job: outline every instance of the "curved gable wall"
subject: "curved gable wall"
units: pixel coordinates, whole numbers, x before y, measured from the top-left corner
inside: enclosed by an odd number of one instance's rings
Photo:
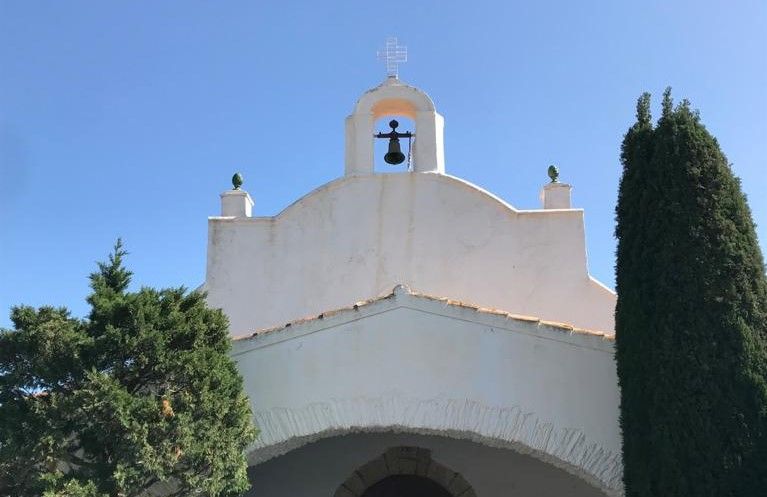
[[[223,308],[230,318],[232,334],[239,335],[385,294],[397,284],[406,284],[416,291],[571,324],[579,327],[613,331],[614,294],[588,277],[582,210],[559,210],[518,211],[479,188],[455,178],[439,174],[403,173],[344,177],[315,190],[275,217],[255,218],[210,218],[206,286],[210,305]]]

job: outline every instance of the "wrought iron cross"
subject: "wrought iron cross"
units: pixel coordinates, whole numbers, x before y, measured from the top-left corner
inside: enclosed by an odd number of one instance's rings
[[[397,78],[398,76],[398,64],[401,63],[407,62],[407,46],[398,46],[398,39],[395,37],[390,37],[386,39],[385,49],[377,52],[378,58],[386,62],[387,76]]]

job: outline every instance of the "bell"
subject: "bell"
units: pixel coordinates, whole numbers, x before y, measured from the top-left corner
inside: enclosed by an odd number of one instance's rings
[[[402,152],[400,146],[399,139],[396,137],[391,137],[389,142],[388,151],[384,157],[385,162],[389,164],[396,165],[401,163],[405,160],[405,156]]]

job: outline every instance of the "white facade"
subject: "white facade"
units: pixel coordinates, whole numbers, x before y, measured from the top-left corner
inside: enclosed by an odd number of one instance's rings
[[[223,308],[230,318],[232,333],[238,336],[385,294],[399,283],[418,291],[591,329],[612,331],[615,294],[589,276],[586,255],[583,210],[570,208],[570,187],[555,182],[542,191],[544,209],[521,211],[469,182],[445,175],[441,119],[428,96],[413,87],[388,82],[364,94],[347,120],[347,154],[346,175],[313,191],[274,217],[250,217],[252,199],[241,191],[223,193],[222,217],[210,217],[206,284],[210,305]],[[414,171],[395,174],[373,174],[373,123],[377,117],[403,112],[416,119]]]
[[[245,381],[261,433],[249,456],[256,475],[273,486],[282,472],[302,473],[300,454],[312,454],[328,465],[336,443],[330,438],[359,432],[428,435],[456,450],[459,438],[500,450],[507,459],[526,453],[552,471],[565,470],[564,485],[586,482],[595,493],[621,494],[620,438],[618,428],[618,388],[613,356],[614,293],[588,275],[582,210],[570,208],[570,186],[552,182],[542,190],[542,210],[519,210],[475,185],[445,174],[442,134],[443,122],[429,96],[390,77],[385,83],[363,95],[346,121],[346,175],[313,191],[274,217],[253,217],[251,196],[242,191],[222,193],[222,216],[210,218],[206,283],[209,303],[226,311],[236,338],[233,353]],[[373,124],[378,117],[404,114],[416,122],[412,171],[390,174],[373,172]],[[362,497],[365,488],[350,489],[339,480],[332,491],[313,494]],[[506,495],[501,485],[493,491],[457,490],[452,495]],[[357,463],[365,465],[363,446],[372,439],[359,438]],[[284,489],[286,493],[264,491],[253,495],[313,495]],[[477,468],[462,468],[461,472],[474,475]],[[386,434],[373,438],[386,446]]]

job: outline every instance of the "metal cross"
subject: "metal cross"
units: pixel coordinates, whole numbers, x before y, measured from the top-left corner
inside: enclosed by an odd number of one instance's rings
[[[379,59],[385,60],[388,77],[398,78],[398,64],[407,61],[407,47],[398,45],[398,41],[396,37],[387,38],[384,50],[377,53]]]

